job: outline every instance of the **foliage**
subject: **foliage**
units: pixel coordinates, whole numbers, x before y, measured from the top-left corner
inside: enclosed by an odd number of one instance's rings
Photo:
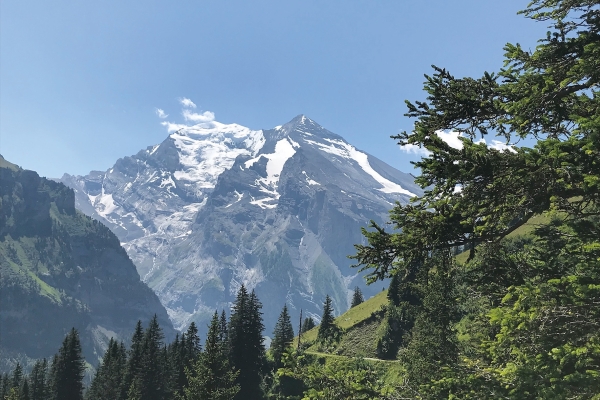
[[[239,372],[231,370],[229,364],[226,344],[224,343],[220,330],[218,313],[215,311],[210,325],[203,352],[192,368],[187,368],[186,373],[189,384],[184,389],[185,395],[185,399],[192,400],[231,400],[239,392],[240,388],[235,382]]]
[[[85,362],[82,355],[78,332],[73,328],[66,336],[58,353],[54,358],[50,369],[51,391],[51,398],[58,400],[83,400],[83,379],[85,368]]]
[[[228,329],[229,341],[229,352],[232,367],[239,372],[236,382],[241,388],[236,398],[253,399],[259,399],[263,397],[261,386],[263,369],[265,365],[266,358],[263,335],[264,328],[261,310],[262,306],[254,292],[249,295],[246,289],[242,284],[233,307]]]
[[[283,354],[293,341],[294,335],[293,329],[287,307],[285,304],[276,324],[273,334],[273,339],[271,343],[270,350],[274,360],[276,367],[281,367],[282,358]]]
[[[87,400],[103,399],[107,398],[118,399],[120,395],[123,376],[126,365],[126,351],[124,345],[111,338],[106,351],[86,396]]]
[[[351,303],[351,307],[354,307],[364,302],[364,297],[362,293],[362,292],[358,286],[356,286],[354,290],[353,297]]]
[[[313,317],[306,317],[303,322],[302,325],[301,332],[304,333],[310,330],[316,326],[316,324],[312,318]]]
[[[332,301],[328,294],[324,302],[323,312],[317,335],[317,340],[323,344],[326,344],[335,341],[339,338],[340,330],[334,321],[333,312]]]
[[[416,318],[403,354],[409,379],[418,384],[424,398],[592,398],[598,395],[598,372],[600,368],[599,298],[600,198],[600,2],[596,0],[534,0],[522,14],[534,20],[550,22],[550,30],[532,53],[515,44],[506,44],[504,67],[497,73],[484,73],[481,78],[457,78],[438,66],[425,81],[426,101],[408,102],[408,116],[417,118],[414,130],[394,136],[400,145],[421,147],[429,153],[416,164],[422,172],[416,181],[427,191],[407,205],[397,205],[389,212],[394,231],[373,224],[371,230],[363,230],[369,244],[357,246],[356,262],[369,272],[370,282],[390,276],[398,280],[390,289],[390,302],[399,302],[399,294],[417,294]],[[532,231],[527,238],[505,239],[536,216],[543,214],[550,223]],[[478,139],[497,135],[507,144],[529,139],[536,145],[497,150]],[[455,149],[444,141],[439,132],[458,131],[462,145]],[[464,248],[469,253],[465,265],[453,265],[449,258]],[[457,298],[461,299],[462,321],[452,306]]]
[[[361,359],[356,359],[349,361],[329,362],[325,363],[315,362],[307,355],[292,352],[287,354],[285,358],[285,367],[278,371],[278,376],[291,378],[303,382],[305,389],[302,399],[370,399],[391,399],[395,389],[388,385],[380,378],[381,374],[373,365]]]

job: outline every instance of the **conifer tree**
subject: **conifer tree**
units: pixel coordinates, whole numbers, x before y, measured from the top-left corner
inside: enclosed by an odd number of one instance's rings
[[[398,306],[400,303],[400,287],[401,281],[400,274],[393,274],[390,282],[387,295],[387,299],[392,306]]]
[[[240,372],[236,380],[240,387],[240,391],[236,397],[242,399],[261,399],[263,395],[260,387],[262,379],[262,370],[265,363],[265,352],[263,334],[264,326],[262,320],[261,305],[254,292],[249,295],[243,284],[236,298],[231,315],[229,331],[230,355],[233,367]]]
[[[167,388],[167,381],[164,369],[163,338],[162,331],[158,323],[157,316],[155,314],[144,334],[142,347],[141,368],[138,375],[138,386],[143,400],[161,400]]]
[[[119,399],[122,382],[126,366],[126,355],[124,352],[124,347],[121,346],[111,337],[106,352],[88,391],[87,396],[87,400],[114,399]]]
[[[132,337],[130,349],[128,353],[126,369],[121,388],[120,400],[124,400],[128,399],[131,386],[137,380],[140,373],[140,369],[142,368],[142,359],[144,332],[141,320],[138,320]],[[137,393],[139,390],[139,385],[136,385],[136,387],[132,393]]]
[[[23,371],[22,367],[18,361],[13,371],[11,378],[11,388],[17,388],[17,390],[19,390],[21,386],[24,377],[23,375]]]
[[[219,330],[220,340],[224,345],[228,346],[229,341],[228,328],[227,318],[226,315],[225,310],[222,310],[219,323]]]
[[[320,342],[326,342],[335,339],[338,332],[337,326],[335,323],[333,313],[332,301],[329,295],[327,295],[324,304],[323,312],[320,326],[318,331],[317,338]]]
[[[303,322],[301,332],[303,333],[308,331],[316,326],[316,324],[313,319],[312,317],[306,317]]]
[[[282,366],[281,360],[285,351],[292,343],[294,336],[293,329],[287,307],[285,304],[275,326],[273,334],[273,339],[271,343],[271,353],[275,362],[276,367],[278,368]]]
[[[185,334],[185,344],[186,352],[185,350],[186,357],[185,357],[188,362],[193,363],[197,358],[201,352],[202,348],[200,342],[200,338],[198,334],[198,329],[194,321],[192,321],[189,326]]]
[[[463,246],[469,250],[465,269],[481,268],[478,272],[491,277],[503,270],[515,275],[496,275],[500,280],[515,281],[509,286],[476,285],[465,289],[471,306],[479,298],[477,323],[484,327],[469,338],[473,341],[458,362],[443,369],[446,375],[433,385],[429,381],[421,390],[434,388],[443,392],[423,393],[425,398],[592,398],[598,394],[599,336],[597,322],[600,317],[599,259],[600,159],[600,74],[600,25],[598,0],[532,0],[520,14],[550,26],[533,51],[516,44],[505,44],[505,61],[497,73],[484,72],[480,77],[457,78],[445,69],[436,67],[425,83],[426,99],[412,103],[407,101],[408,116],[417,118],[412,132],[404,132],[395,137],[400,144],[420,147],[429,154],[415,164],[422,171],[416,182],[427,191],[408,205],[396,204],[389,217],[394,223],[393,233],[373,224],[371,231],[364,231],[369,245],[357,245],[357,263],[371,270],[369,277],[371,281],[395,274],[407,275],[414,260],[431,259],[437,252]],[[492,252],[525,224],[539,225],[532,218],[547,218],[546,226],[533,229],[534,243],[518,252],[518,269],[511,269],[514,257],[490,268],[495,259]],[[420,313],[414,327],[415,333],[436,332],[441,325],[431,314]],[[497,135],[504,143],[533,143],[502,150],[488,146]],[[429,288],[427,279],[437,275],[438,265],[424,263],[423,270],[432,268],[433,275],[424,273],[419,278],[422,288]],[[462,140],[458,147],[445,142],[442,132],[453,132]],[[422,310],[429,308],[427,294],[423,298]],[[479,254],[487,256],[474,266]]]
[[[181,337],[181,341],[178,333],[174,341],[174,342],[169,345],[168,349],[170,366],[171,366],[171,372],[172,388],[173,392],[180,396],[183,396],[183,389],[187,384],[186,371],[185,373],[186,364],[185,360],[186,356],[186,336],[184,333]]]
[[[4,399],[7,396],[10,389],[10,380],[7,372],[1,375],[3,376],[2,377],[0,383],[0,399]]]
[[[42,360],[38,360],[34,365],[31,372],[30,377],[30,400],[46,400],[48,391],[47,384],[48,386],[48,366],[47,361],[45,358]]]
[[[423,301],[414,322],[414,327],[411,327],[410,340],[402,358],[407,369],[408,378],[413,382],[428,382],[435,378],[441,366],[448,365],[454,365],[457,359],[458,351],[453,325],[457,322],[457,311],[455,305],[455,293],[452,258],[450,250],[435,251],[430,262],[436,265],[435,272],[431,267],[428,279],[427,289],[423,297]]]
[[[189,384],[184,390],[186,400],[232,400],[239,390],[239,386],[235,383],[238,373],[233,371],[229,364],[225,343],[222,341],[219,316],[215,310],[208,332],[203,352],[196,361],[192,369],[187,368],[187,377]]]
[[[382,326],[381,335],[378,339],[376,347],[377,356],[382,359],[387,359],[391,360],[395,359],[400,348],[405,345],[406,340],[413,326],[421,302],[420,293],[418,289],[419,284],[417,279],[417,274],[418,268],[413,268],[410,274],[401,277],[401,274],[393,274],[387,294],[388,302],[384,320]]]
[[[19,399],[20,400],[31,400],[29,388],[28,380],[29,379],[25,378],[20,388]]]
[[[72,328],[65,338],[62,345],[53,361],[50,374],[52,382],[50,395],[53,400],[83,400],[83,379],[85,368],[85,361],[83,357],[78,333],[76,329]]]
[[[351,308],[356,306],[364,302],[364,298],[362,292],[358,286],[356,286],[354,290],[353,296],[351,304]]]

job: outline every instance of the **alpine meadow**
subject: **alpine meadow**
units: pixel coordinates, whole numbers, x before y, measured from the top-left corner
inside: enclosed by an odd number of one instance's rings
[[[600,0],[534,0],[518,13],[530,23],[547,26],[548,31],[530,51],[516,42],[504,45],[504,64],[478,77],[458,77],[438,65],[425,77],[423,99],[405,101],[414,128],[391,136],[390,143],[420,156],[413,177],[358,149],[302,114],[275,129],[257,130],[214,121],[214,114],[191,114],[196,106],[189,98],[180,101],[196,126],[170,125],[167,139],[132,156],[121,158],[108,170],[50,180],[0,158],[0,325],[0,400],[209,400],[592,399],[600,400]]]

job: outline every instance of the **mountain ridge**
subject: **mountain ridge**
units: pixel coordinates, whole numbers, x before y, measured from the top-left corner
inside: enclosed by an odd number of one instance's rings
[[[25,364],[32,359],[52,356],[56,351],[55,346],[73,326],[79,330],[85,359],[93,366],[97,363],[111,337],[127,342],[131,331],[139,319],[147,323],[156,313],[167,338],[173,337],[175,332],[165,310],[154,292],[141,281],[134,265],[114,234],[106,227],[76,210],[73,190],[60,183],[41,177],[35,172],[18,167],[0,157],[0,187],[2,195],[0,206],[0,348],[2,353],[0,369],[6,369],[15,358]]]
[[[202,327],[215,308],[228,308],[234,293],[242,283],[257,291],[265,306],[265,318],[268,332],[274,323],[273,317],[287,301],[293,317],[301,309],[318,319],[325,294],[331,294],[338,313],[347,308],[351,288],[360,285],[367,295],[376,293],[375,289],[366,287],[346,257],[354,252],[353,244],[364,241],[360,231],[371,219],[383,224],[387,219],[387,213],[395,201],[406,202],[421,191],[411,176],[396,170],[370,154],[361,151],[301,113],[287,123],[272,129],[256,131],[234,124],[207,122],[174,130],[160,145],[150,146],[133,156],[121,158],[104,173],[93,172],[85,176],[64,175],[60,180],[75,190],[78,209],[96,218],[105,219],[127,250],[144,281],[158,293],[176,326],[181,329],[194,319]]]

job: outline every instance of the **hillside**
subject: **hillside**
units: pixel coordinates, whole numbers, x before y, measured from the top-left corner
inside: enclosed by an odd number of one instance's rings
[[[36,172],[22,169],[0,157],[0,276],[0,368],[5,369],[18,360],[25,364],[31,359],[50,357],[55,353],[65,334],[74,326],[80,333],[84,355],[89,364],[96,365],[111,337],[127,341],[134,326],[139,318],[145,323],[156,313],[167,337],[173,337],[174,331],[165,310],[154,293],[142,282],[134,266],[114,234],[105,226],[76,210],[73,191],[62,184],[40,177]]]
[[[343,330],[342,338],[338,345],[333,353],[337,355],[349,357],[366,357],[371,358],[376,357],[375,351],[375,347],[377,339],[377,331],[384,314],[382,309],[387,303],[387,290],[385,290],[358,305],[350,309],[335,319],[335,323]],[[316,340],[319,327],[316,327],[302,334],[301,341],[308,351],[320,353]],[[296,346],[298,338],[296,336],[295,342]]]
[[[329,355],[340,357],[357,357],[376,358],[376,343],[380,333],[380,326],[384,317],[384,309],[388,302],[386,289],[357,306],[350,309],[335,319],[336,323],[343,331],[340,341],[330,353],[324,353],[316,342],[318,330],[318,326],[302,334],[302,342],[306,347],[307,351],[314,354]],[[548,223],[549,219],[546,215],[536,215],[525,224],[511,233],[507,238],[513,238],[529,236],[535,228]],[[457,255],[455,259],[461,265],[467,261],[469,255],[466,251]],[[372,285],[377,287],[381,285],[381,281]],[[296,347],[298,338],[296,336],[295,341]]]

